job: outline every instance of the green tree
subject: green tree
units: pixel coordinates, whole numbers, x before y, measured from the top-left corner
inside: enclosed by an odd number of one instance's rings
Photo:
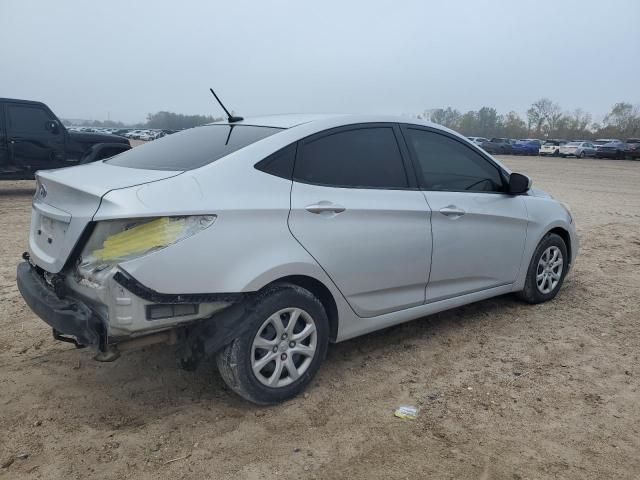
[[[558,122],[562,117],[560,106],[547,98],[541,98],[532,104],[530,108],[527,111],[528,125],[529,129],[534,131],[535,135],[539,137],[543,135],[549,136],[552,130],[556,128]]]
[[[610,128],[612,132],[616,132],[618,137],[626,138],[640,136],[640,107],[626,102],[619,102],[614,105],[611,110],[604,119],[604,128]]]
[[[528,130],[526,122],[514,111],[511,111],[505,115],[502,120],[503,130],[503,136],[510,138],[522,138],[528,136]]]
[[[459,128],[459,124],[461,119],[461,115],[459,111],[450,107],[445,108],[447,109],[441,109],[441,108],[432,110],[429,112],[429,118],[431,122],[456,130]]]
[[[213,122],[221,119],[210,116],[198,115],[186,115],[163,111],[155,113],[151,113],[147,115],[146,127],[156,129],[167,129],[178,130],[197,126]]]

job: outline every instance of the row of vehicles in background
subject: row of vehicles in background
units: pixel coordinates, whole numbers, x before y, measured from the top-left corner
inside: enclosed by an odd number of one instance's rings
[[[573,156],[579,158],[589,157],[622,159],[627,158],[640,158],[640,138],[631,138],[624,141],[617,139],[577,140],[572,141],[559,139],[552,139],[544,141],[537,139],[523,139],[519,140],[504,138],[467,137],[490,154],[497,154],[530,155],[565,157]]]
[[[131,139],[149,141],[157,139],[176,132],[178,130],[164,129],[144,129],[122,128],[90,127],[82,126],[68,126],[69,131],[82,132],[92,132],[96,133],[116,135]]]

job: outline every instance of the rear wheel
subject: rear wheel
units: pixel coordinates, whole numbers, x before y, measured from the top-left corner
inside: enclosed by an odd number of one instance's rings
[[[585,158],[586,155],[584,151],[582,151],[579,156],[580,159]]]
[[[569,260],[567,252],[567,247],[563,239],[558,234],[548,233],[541,241],[538,245],[532,257],[528,270],[524,289],[517,295],[523,300],[529,303],[535,304],[551,300],[556,296],[563,282],[566,275]]]
[[[225,347],[216,358],[218,368],[225,383],[235,392],[251,402],[263,405],[279,403],[295,396],[305,389],[316,373],[327,352],[329,331],[327,315],[320,301],[306,289],[293,284],[277,284],[261,293],[253,305],[248,316],[243,320],[250,323],[244,334]]]

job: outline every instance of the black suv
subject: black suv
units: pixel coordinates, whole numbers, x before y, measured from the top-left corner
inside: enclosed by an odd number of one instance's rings
[[[102,159],[115,155],[131,148],[128,139],[116,135],[93,133],[69,132],[49,108],[41,102],[0,98],[0,179],[33,179],[37,170],[65,167]]]

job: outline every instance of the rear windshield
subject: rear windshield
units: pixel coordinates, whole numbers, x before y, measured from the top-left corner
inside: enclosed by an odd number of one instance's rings
[[[278,128],[243,125],[206,125],[179,132],[131,149],[106,161],[106,163],[124,167],[155,170],[184,171],[201,167],[282,130]]]
[[[566,145],[569,146],[580,146],[582,142],[570,142]]]

